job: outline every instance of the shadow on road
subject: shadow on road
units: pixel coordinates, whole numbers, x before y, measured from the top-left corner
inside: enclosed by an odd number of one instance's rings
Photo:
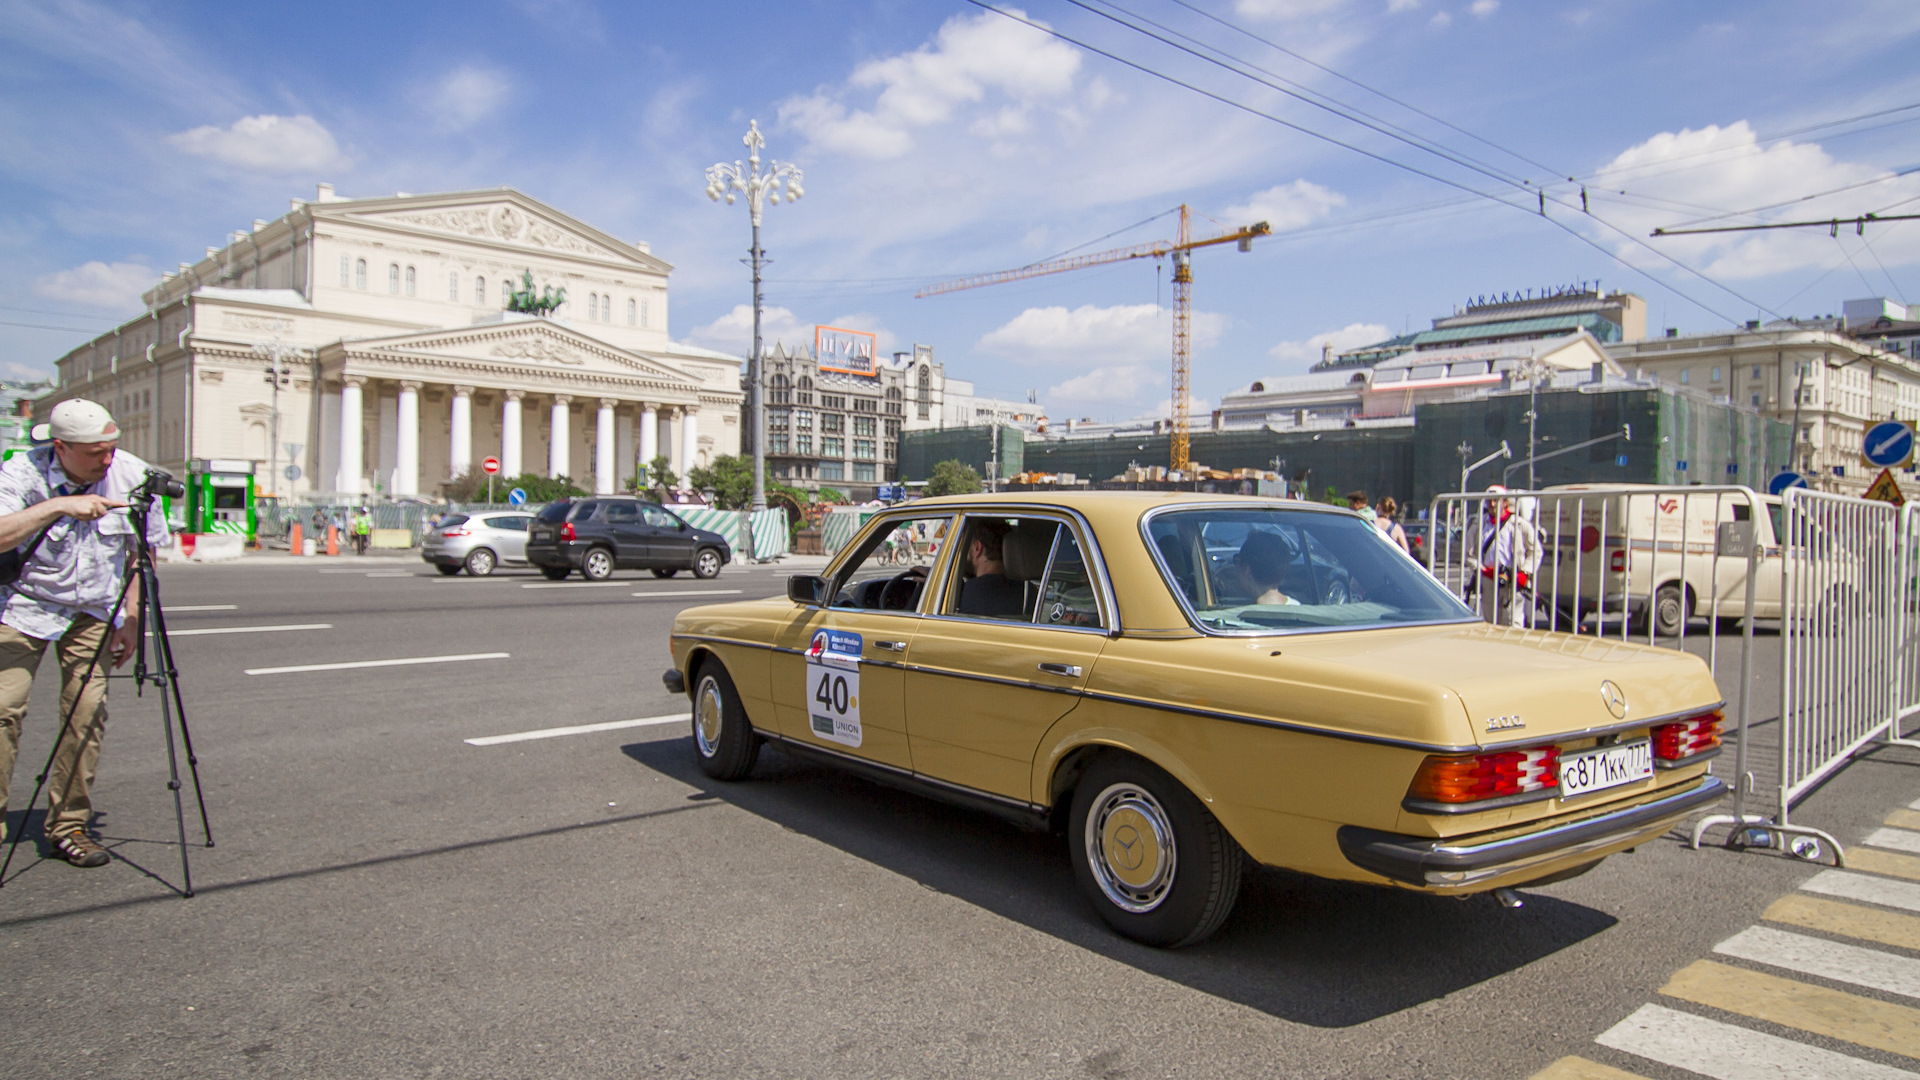
[[[1215,938],[1177,952],[1146,948],[1116,936],[1102,924],[1075,887],[1065,841],[878,785],[774,751],[763,754],[751,779],[735,783],[715,783],[695,767],[688,738],[628,744],[622,751],[639,763],[748,811],[944,893],[1140,970],[1290,1021],[1322,1027],[1352,1026],[1435,999],[1526,965],[1608,929],[1617,921],[1603,912],[1534,893],[1522,910],[1503,909],[1488,896],[1460,901],[1324,880],[1263,868],[1250,873],[1233,916]]]

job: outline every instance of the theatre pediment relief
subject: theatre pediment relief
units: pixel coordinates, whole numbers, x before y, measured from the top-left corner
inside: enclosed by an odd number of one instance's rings
[[[406,355],[427,356],[462,361],[481,367],[498,365],[522,370],[530,366],[587,375],[601,374],[617,378],[645,380],[696,389],[702,380],[667,363],[622,350],[544,322],[531,322],[518,325],[481,327],[425,333],[356,343],[352,350],[366,354],[395,354],[398,361]]]
[[[629,248],[609,246],[604,239],[559,217],[545,215],[516,202],[504,201],[456,206],[404,208],[350,212],[344,216],[374,223],[402,226],[427,232],[475,239],[549,252],[630,263],[653,261]]]

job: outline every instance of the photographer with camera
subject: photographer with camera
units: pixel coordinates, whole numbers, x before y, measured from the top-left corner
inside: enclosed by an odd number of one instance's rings
[[[49,644],[55,645],[62,673],[61,716],[67,718],[51,761],[44,832],[52,852],[75,866],[96,867],[108,863],[109,855],[87,832],[93,817],[91,794],[107,715],[105,670],[95,670],[103,641],[113,666],[119,667],[135,654],[140,642],[138,579],[128,581],[135,559],[134,525],[126,508],[149,474],[146,463],[116,447],[120,432],[106,408],[86,399],[59,402],[34,437],[53,441],[0,465],[0,830],[4,830],[7,791],[36,671]],[[157,546],[169,539],[164,513],[148,515],[148,540]],[[114,609],[124,587],[125,603]]]

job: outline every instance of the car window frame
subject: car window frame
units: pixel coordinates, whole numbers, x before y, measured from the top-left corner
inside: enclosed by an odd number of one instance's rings
[[[993,506],[968,506],[956,512],[958,524],[953,534],[957,542],[948,545],[956,554],[944,557],[938,599],[924,617],[975,624],[1029,628],[1117,637],[1121,634],[1119,611],[1105,563],[1090,525],[1083,516],[1069,508],[1035,504],[1016,503]],[[1017,621],[946,611],[949,593],[957,603],[959,566],[958,539],[967,535],[971,517],[1051,520],[1073,531],[1089,569],[1103,623],[1097,628],[1043,623],[1035,617]],[[1043,590],[1059,552],[1059,538],[1057,533],[1039,581]]]
[[[644,516],[638,504],[625,500],[607,500],[604,504],[605,509],[601,516],[609,524],[617,524],[638,525],[644,523]],[[633,515],[630,519],[618,520],[614,517],[615,509],[621,507],[628,508]]]
[[[925,608],[932,593],[936,575],[947,561],[952,544],[943,542],[940,554],[928,568],[927,584],[922,588],[919,605],[909,609],[887,609],[836,607],[831,602],[875,548],[906,521],[930,518],[943,518],[951,522],[961,517],[957,511],[941,508],[931,512],[915,512],[906,510],[875,515],[855,538],[857,542],[848,544],[837,558],[838,564],[829,566],[830,573],[826,575],[828,603],[820,606],[820,610],[920,617],[926,617]]]
[[[1434,626],[1480,624],[1486,620],[1469,608],[1467,614],[1454,618],[1352,626],[1240,629],[1220,629],[1206,625],[1177,584],[1173,572],[1153,539],[1151,525],[1154,520],[1167,513],[1221,508],[1273,509],[1307,513],[1342,514],[1359,518],[1353,511],[1292,500],[1265,499],[1226,504],[1214,501],[1188,501],[1153,507],[1141,515],[1139,522],[1140,539],[1161,575],[1160,584],[1177,604],[1190,627],[1205,636],[1241,639],[1316,634],[1388,630]],[[1423,573],[1427,572],[1423,565],[1408,558],[1412,566]],[[1408,557],[1389,541],[1389,546],[1404,557]]]

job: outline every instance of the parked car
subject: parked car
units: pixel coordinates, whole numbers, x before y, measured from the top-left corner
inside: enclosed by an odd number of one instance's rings
[[[694,757],[708,775],[725,781],[747,777],[763,742],[888,783],[1065,834],[1081,892],[1114,930],[1148,944],[1173,947],[1206,938],[1234,907],[1245,860],[1320,876],[1452,896],[1565,880],[1658,835],[1727,792],[1706,766],[1718,750],[1722,700],[1705,663],[1685,652],[1487,625],[1357,516],[1341,509],[1259,498],[1104,491],[931,498],[876,514],[822,574],[791,577],[787,596],[685,609],[673,623],[667,688],[691,697]],[[902,569],[877,558],[883,539],[905,525],[955,537],[929,565]],[[1234,532],[1244,539],[1232,558],[1219,558],[1208,540]],[[1328,590],[1330,562],[1350,588]]]
[[[474,514],[450,513],[422,536],[421,557],[444,575],[454,575],[465,569],[468,574],[478,577],[490,575],[497,566],[526,566],[527,529],[534,515],[513,511]]]
[[[656,577],[671,577],[686,568],[702,579],[715,577],[732,556],[727,539],[716,532],[694,528],[662,505],[630,496],[597,496],[558,500],[542,509],[529,527],[526,556],[548,579],[561,580],[577,569],[589,580],[606,580],[617,569],[649,569]]]

